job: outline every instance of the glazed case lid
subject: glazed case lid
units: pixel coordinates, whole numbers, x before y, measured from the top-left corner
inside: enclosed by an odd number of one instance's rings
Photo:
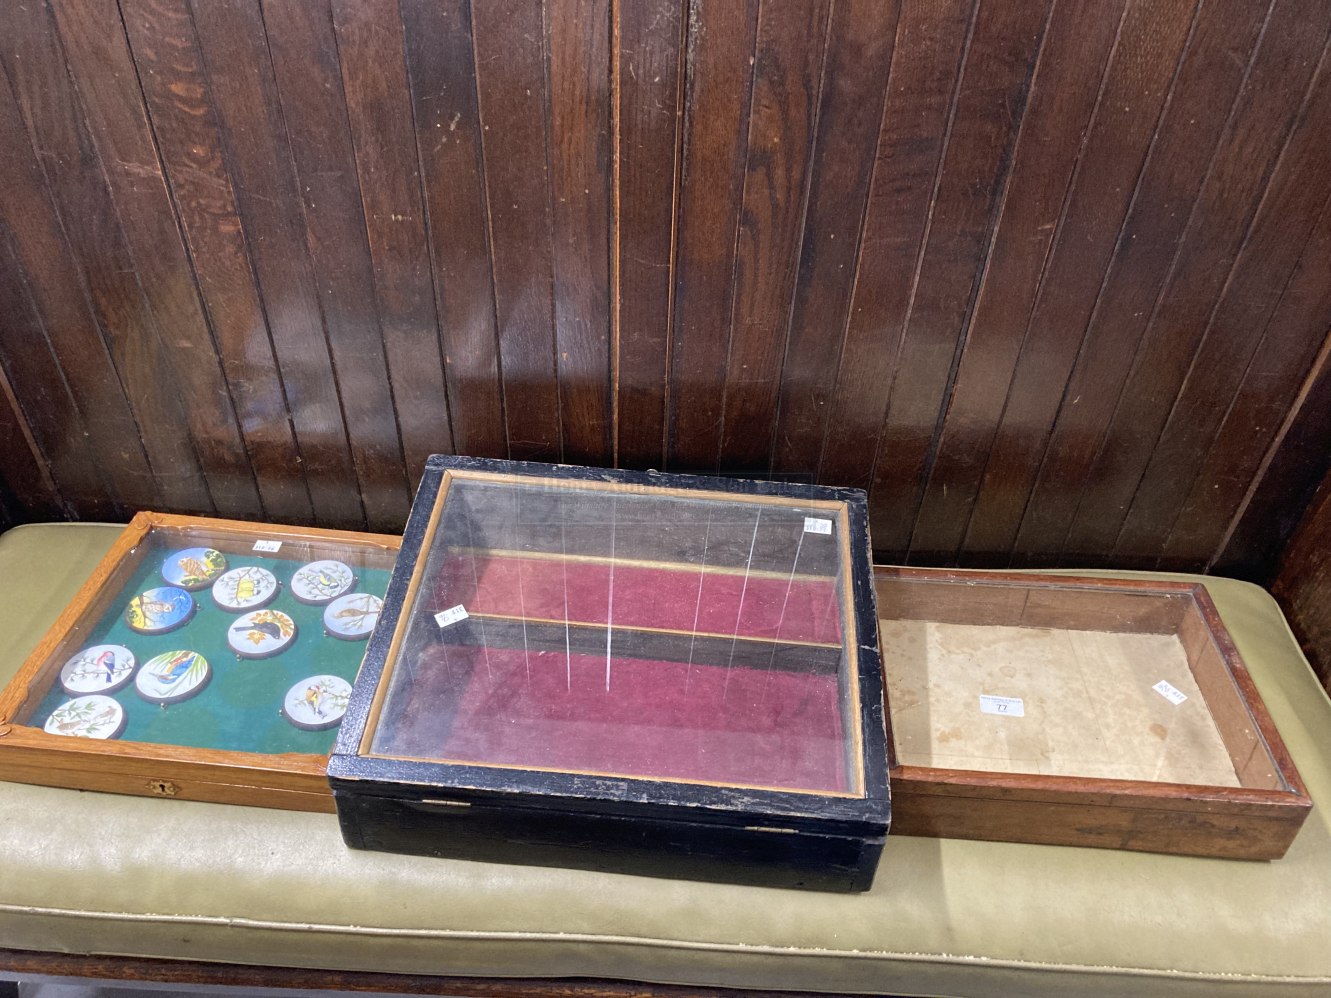
[[[431,800],[501,799],[515,805],[626,813],[656,812],[660,817],[742,824],[755,814],[787,817],[791,826],[882,834],[888,813],[883,701],[864,494],[856,490],[436,456],[428,464],[389,590],[330,763],[334,789]]]

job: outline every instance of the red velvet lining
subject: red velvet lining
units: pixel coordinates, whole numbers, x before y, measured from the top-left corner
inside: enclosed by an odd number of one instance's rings
[[[746,636],[836,644],[842,642],[839,605],[834,580],[751,574],[746,578],[744,572],[680,571],[616,563],[613,574],[613,622],[615,626],[663,628],[682,631]],[[461,604],[470,612],[605,624],[610,606],[611,567],[605,563],[458,555],[447,560],[436,581],[434,611]]]
[[[415,665],[413,684],[386,749],[394,754],[468,762],[802,790],[844,791],[848,789],[839,676],[705,661],[681,662],[615,657],[601,655],[455,645],[432,645]],[[707,633],[841,644],[840,617],[834,581],[713,572],[700,573],[616,564],[613,579],[614,628],[648,627],[693,632]],[[434,585],[431,613],[460,604],[470,613],[557,620],[568,620],[605,625],[612,578],[608,564],[537,559],[456,556],[447,560]]]
[[[551,652],[436,646],[426,667],[453,677],[445,686],[462,686],[454,720],[426,754],[452,760],[669,779],[696,780],[794,789],[839,791],[847,789],[838,687],[836,676],[621,658],[610,659],[608,691],[605,657]]]

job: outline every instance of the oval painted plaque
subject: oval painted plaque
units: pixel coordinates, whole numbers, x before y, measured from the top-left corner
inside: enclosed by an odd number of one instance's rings
[[[104,695],[87,695],[66,701],[54,710],[44,724],[44,730],[52,734],[99,739],[114,739],[122,733],[126,724],[126,715],[124,709],[116,700]]]
[[[59,680],[62,688],[72,695],[99,693],[103,694],[115,692],[129,683],[137,663],[134,654],[125,646],[112,644],[102,644],[85,648],[70,658],[61,669]]]

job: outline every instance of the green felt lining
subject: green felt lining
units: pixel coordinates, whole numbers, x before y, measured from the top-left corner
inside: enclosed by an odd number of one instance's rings
[[[293,753],[325,755],[331,750],[337,727],[316,731],[297,728],[281,714],[286,692],[299,681],[317,674],[332,674],[353,682],[367,643],[325,636],[322,624],[323,607],[302,603],[290,593],[290,578],[309,558],[227,554],[228,569],[259,565],[274,573],[282,587],[268,608],[288,614],[297,623],[296,641],[270,659],[240,659],[227,644],[227,631],[243,614],[224,611],[213,602],[209,588],[192,592],[198,610],[187,624],[165,634],[145,635],[129,629],[123,614],[132,596],[165,583],[161,575],[162,559],[185,544],[154,546],[121,587],[118,595],[78,647],[119,643],[134,652],[137,670],[158,654],[185,649],[200,652],[212,668],[211,680],[197,695],[166,706],[148,702],[137,693],[133,681],[110,696],[122,705],[128,718],[121,740],[270,754]],[[354,591],[384,595],[391,571],[360,567]],[[39,726],[69,697],[56,681],[34,710],[28,723]]]

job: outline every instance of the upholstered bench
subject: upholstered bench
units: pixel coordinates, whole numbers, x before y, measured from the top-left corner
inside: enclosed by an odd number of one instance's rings
[[[478,978],[592,978],[719,987],[916,994],[1325,995],[1331,989],[1331,708],[1271,598],[1257,587],[1228,580],[1204,579],[1317,804],[1284,860],[1269,865],[1083,849],[891,837],[872,892],[849,896],[746,888],[558,870],[403,857],[345,849],[334,816],[69,791],[0,782],[0,979],[21,969],[55,974],[145,972],[143,960],[200,961],[200,981],[236,982],[235,965]],[[0,537],[0,683],[6,682],[116,536],[116,526],[65,524],[17,527]],[[63,959],[68,955],[135,960]]]

